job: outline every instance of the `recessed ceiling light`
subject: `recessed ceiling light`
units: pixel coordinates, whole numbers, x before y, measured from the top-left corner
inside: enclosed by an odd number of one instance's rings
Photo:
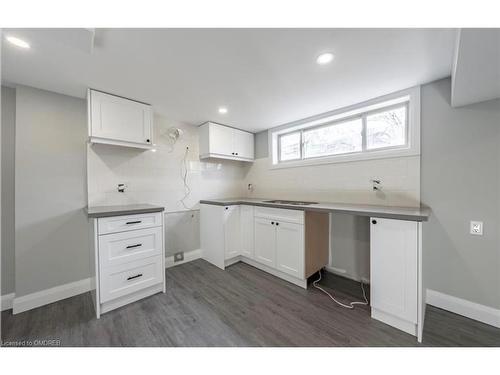
[[[219,113],[222,114],[226,114],[228,111],[229,110],[225,107],[219,107],[218,110]]]
[[[16,46],[24,49],[28,49],[30,48],[30,44],[27,42],[19,38],[11,36],[7,36],[6,39],[7,41]]]
[[[323,53],[317,57],[316,62],[321,65],[324,65],[329,63],[334,60],[334,55],[331,53]]]

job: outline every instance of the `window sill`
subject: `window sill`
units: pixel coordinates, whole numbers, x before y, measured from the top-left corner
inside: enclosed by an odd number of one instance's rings
[[[420,150],[412,148],[404,148],[406,149],[394,150],[394,149],[375,151],[367,152],[356,154],[350,154],[338,155],[326,157],[302,160],[278,163],[274,164],[271,158],[269,169],[275,169],[294,168],[308,166],[312,166],[329,164],[344,163],[360,161],[365,161],[383,159],[416,156],[420,156]]]

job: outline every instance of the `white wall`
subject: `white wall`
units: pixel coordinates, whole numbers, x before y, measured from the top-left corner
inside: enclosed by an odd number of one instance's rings
[[[89,206],[110,205],[137,203],[148,203],[164,206],[166,210],[166,249],[169,254],[178,251],[187,251],[199,248],[199,228],[198,211],[188,211],[199,209],[199,200],[209,198],[234,197],[243,196],[243,180],[246,170],[243,163],[231,161],[200,161],[198,150],[198,127],[172,122],[162,116],[155,115],[154,124],[156,152],[105,145],[88,145],[88,196]],[[187,146],[189,149],[187,159],[188,173],[187,182],[191,191],[185,201],[187,208],[180,201],[185,194],[183,178],[183,162]],[[182,136],[174,145],[166,134],[171,127],[177,127],[183,130]],[[118,193],[117,183],[124,183],[128,186],[125,193]],[[185,241],[187,235],[193,241]]]
[[[248,195],[254,197],[325,201],[349,203],[359,203],[398,206],[420,206],[420,157],[416,156],[341,163],[278,169],[269,169],[269,157],[257,159],[246,175],[244,184],[253,183],[254,191]],[[378,193],[373,191],[371,182],[373,178],[381,179],[382,183],[382,191]]]
[[[14,205],[15,189],[14,181],[15,171],[14,167],[15,149],[15,90],[11,88],[2,87],[1,100],[1,159],[1,204],[2,208],[1,213],[1,228],[2,232],[1,241],[1,294],[4,295],[14,292],[14,270],[15,248],[15,228],[14,215],[15,209]]]
[[[89,266],[87,220],[84,209],[86,205],[85,176],[86,109],[84,100],[27,87],[17,87],[16,92],[16,143],[15,166],[15,284],[16,298],[28,294],[67,283],[87,278],[90,270]]]
[[[446,79],[424,85],[421,92],[422,104],[422,201],[433,209],[429,222],[423,224],[424,272],[428,288],[449,295],[495,308],[500,308],[500,99],[456,108],[450,106],[450,80]],[[484,222],[484,236],[474,236],[469,233],[469,220],[479,220]]]

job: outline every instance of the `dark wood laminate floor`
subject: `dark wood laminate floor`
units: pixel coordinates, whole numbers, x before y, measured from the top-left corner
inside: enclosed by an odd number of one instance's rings
[[[223,271],[202,260],[167,269],[167,294],[159,294],[103,315],[100,320],[95,319],[90,293],[86,293],[14,316],[9,310],[2,313],[2,330],[4,344],[14,341],[49,339],[61,339],[61,346],[418,346],[414,337],[370,318],[369,307],[359,306],[352,310],[347,310],[336,305],[326,296],[314,288],[304,290],[243,263],[236,264]],[[490,326],[438,309],[428,305],[423,346],[500,346],[500,330]],[[327,273],[321,284],[331,288],[339,299],[349,301],[362,298],[359,284]]]

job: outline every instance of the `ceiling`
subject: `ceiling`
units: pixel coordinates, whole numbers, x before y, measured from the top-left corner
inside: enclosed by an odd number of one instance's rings
[[[3,42],[2,52],[2,82],[26,85],[84,98],[87,86],[152,104],[156,111],[172,120],[197,125],[209,120],[255,132],[356,103],[423,83],[450,76],[456,35],[455,29],[100,29],[94,30],[79,29],[4,29],[4,34],[25,38],[32,46],[27,51]],[[336,56],[332,63],[322,66],[316,63],[316,57],[323,52],[332,52]],[[228,107],[228,113],[224,115],[217,113],[220,106]]]
[[[452,95],[451,100],[453,106],[462,106],[483,101],[500,98],[500,29],[461,29],[458,35],[454,65],[452,76]]]

